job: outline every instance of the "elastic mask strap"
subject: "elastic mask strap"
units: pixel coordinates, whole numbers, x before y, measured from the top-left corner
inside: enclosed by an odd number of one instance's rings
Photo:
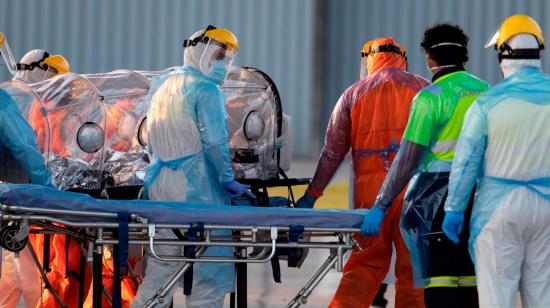
[[[428,67],[432,70],[437,69],[441,69],[454,67],[461,66],[458,64],[453,64],[449,65],[444,65],[440,66]]]
[[[462,45],[457,43],[449,42],[443,42],[431,46],[431,47],[428,48],[431,49],[443,46],[452,46],[464,48],[466,47]]]

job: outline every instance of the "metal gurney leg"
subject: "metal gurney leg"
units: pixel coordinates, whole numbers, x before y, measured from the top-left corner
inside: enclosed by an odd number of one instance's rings
[[[178,267],[174,273],[165,281],[153,297],[147,301],[143,307],[146,308],[150,308],[154,307],[159,303],[163,303],[166,299],[164,298],[169,290],[180,280],[187,270],[191,267],[192,263],[190,262],[182,262]],[[202,255],[206,249],[206,247],[198,247],[196,253],[197,257]]]
[[[338,258],[338,253],[336,249],[332,249],[329,256],[326,260],[306,284],[291,301],[287,304],[286,308],[294,308],[299,307],[303,304],[307,303],[307,299],[322,280],[332,268],[335,264]]]
[[[307,283],[289,303],[286,307],[289,308],[295,308],[299,307],[303,304],[307,304],[307,299],[322,280],[332,268],[336,265],[336,269],[339,273],[343,271],[344,251],[341,247],[336,249],[331,249],[328,257],[326,260]],[[349,234],[345,236],[346,238],[346,242],[350,243],[359,250],[362,250],[362,248],[356,240]],[[340,234],[340,240],[342,237]]]
[[[38,268],[38,271],[44,283],[44,287],[49,290],[52,295],[53,295],[55,300],[58,304],[60,307],[65,308],[67,307],[63,302],[62,300],[52,287],[44,271],[40,266],[40,262],[30,242],[27,246],[29,247],[29,250],[34,261]]]

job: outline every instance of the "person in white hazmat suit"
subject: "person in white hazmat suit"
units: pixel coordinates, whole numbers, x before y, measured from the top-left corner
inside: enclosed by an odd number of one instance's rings
[[[41,296],[41,281],[34,261],[28,246],[18,254],[3,249],[2,258],[2,274],[0,278],[0,308],[15,308],[23,295],[26,307],[35,307]],[[29,153],[18,153],[22,156],[14,158],[19,159],[29,158],[27,170],[40,175],[39,180],[33,175],[31,182],[44,185],[53,186],[43,158],[36,144],[36,134],[19,112],[14,101],[8,109],[4,110],[10,120],[2,125],[4,131],[9,126],[20,126],[11,131],[18,133],[21,140],[19,147],[27,147]],[[20,62],[16,64],[16,70],[13,80],[18,80],[25,83],[34,83],[43,81],[56,75],[71,71],[68,62],[60,55],[50,56],[48,52],[40,49],[36,49],[28,52],[23,56]],[[21,138],[21,134],[25,135],[25,138]]]
[[[152,163],[146,170],[144,185],[147,197],[152,200],[181,201],[224,205],[229,203],[229,198],[245,195],[255,200],[248,187],[235,181],[231,166],[225,110],[225,98],[219,87],[225,78],[238,48],[238,40],[228,29],[209,27],[196,33],[184,42],[184,64],[182,68],[153,81],[150,92],[152,95],[150,108],[147,116],[148,146],[153,158]],[[223,307],[225,294],[234,290],[234,268],[233,264],[195,263],[193,267],[192,292],[186,292],[186,307]],[[152,258],[148,258],[144,280],[131,307],[142,307],[156,292],[158,288],[177,267],[178,263],[161,262]],[[205,255],[232,256],[234,251],[228,247],[207,248]],[[164,255],[181,255],[181,246],[158,246],[157,253]],[[176,288],[172,287],[169,291],[164,302],[157,307],[165,307],[169,305]],[[173,231],[160,231],[156,236],[174,238]]]
[[[501,70],[505,79],[494,87],[478,97],[467,112],[458,143],[450,177],[449,195],[445,205],[446,213],[443,224],[443,230],[450,239],[457,242],[464,220],[463,212],[468,202],[468,195],[477,182],[477,189],[470,227],[470,252],[475,263],[480,307],[516,307],[517,295],[519,289],[524,307],[550,307],[550,90],[550,76],[543,74],[541,68],[540,52],[544,45],[543,34],[537,22],[525,15],[515,15],[506,19],[486,47],[494,46],[498,52]]]

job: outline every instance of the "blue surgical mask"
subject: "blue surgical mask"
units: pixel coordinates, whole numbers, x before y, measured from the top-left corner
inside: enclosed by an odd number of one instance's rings
[[[221,84],[224,80],[225,79],[227,74],[228,66],[227,62],[222,60],[218,60],[213,62],[212,67],[208,76],[217,81]]]

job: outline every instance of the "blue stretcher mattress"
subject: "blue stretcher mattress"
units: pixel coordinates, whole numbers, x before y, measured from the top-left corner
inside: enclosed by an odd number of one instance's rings
[[[302,226],[306,228],[336,228],[343,229],[360,227],[366,210],[356,210],[350,211],[326,209],[303,209],[293,208],[213,205],[182,202],[165,202],[145,200],[109,200],[95,199],[87,195],[79,193],[62,191],[37,185],[25,184],[0,184],[0,203],[11,206],[20,206],[47,209],[120,213],[136,214],[146,218],[151,222],[159,224],[183,224],[202,223],[212,225],[259,226]]]

